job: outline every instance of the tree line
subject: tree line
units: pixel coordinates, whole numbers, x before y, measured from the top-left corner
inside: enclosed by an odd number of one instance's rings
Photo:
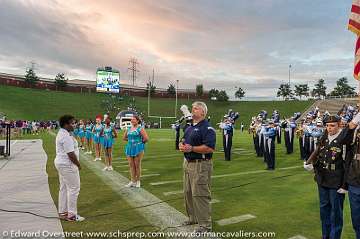
[[[214,88],[209,91],[209,99],[220,101],[228,101],[229,97],[225,90],[219,90]],[[34,68],[27,68],[25,75],[25,83],[32,87],[39,81],[39,77],[36,74]],[[67,79],[64,73],[59,73],[54,77],[54,82],[57,88],[57,89],[61,89],[67,86],[68,82],[68,77]],[[147,82],[146,94],[154,95],[156,88],[155,84],[151,81]],[[198,84],[195,90],[196,92],[196,96],[201,97],[204,95],[204,88],[202,84]],[[176,88],[174,84],[170,84],[167,89],[167,93],[171,96],[176,96]],[[239,87],[235,93],[235,97],[240,99],[245,96],[245,91]]]
[[[26,84],[32,87],[33,86],[39,81],[39,77],[36,74],[33,68],[30,68],[26,70],[25,76],[25,80]],[[55,77],[54,79],[56,87],[61,89],[62,88],[66,87],[68,83],[68,78],[66,78],[64,73],[58,73]]]
[[[327,88],[325,84],[325,79],[319,79],[311,91],[308,84],[300,84],[293,86],[296,88],[292,89],[289,84],[281,84],[277,92],[277,97],[282,97],[284,100],[295,99],[298,97],[301,101],[302,97],[308,97],[310,96],[319,99],[324,98],[330,96],[351,96],[356,95],[355,87],[350,86],[346,77],[341,77],[343,78],[338,79],[335,86],[330,93],[326,93]]]

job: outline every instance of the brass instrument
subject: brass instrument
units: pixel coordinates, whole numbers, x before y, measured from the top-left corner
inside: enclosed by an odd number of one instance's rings
[[[304,134],[304,130],[302,126],[301,126],[297,128],[295,132],[297,137],[302,137]]]

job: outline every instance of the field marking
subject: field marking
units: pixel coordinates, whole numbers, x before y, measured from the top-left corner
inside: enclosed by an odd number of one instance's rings
[[[245,151],[241,151],[243,152],[233,152],[233,154],[241,155],[246,156],[253,155],[256,153]]]
[[[210,178],[217,178],[230,177],[235,176],[252,174],[263,173],[273,173],[273,171],[261,170],[254,170],[256,171],[251,171],[235,173],[226,174],[218,175],[214,175]],[[176,183],[182,182],[182,180],[170,180],[168,181],[163,181],[150,183],[150,185],[155,186],[167,184]],[[304,166],[290,166],[292,167],[287,167],[275,169],[278,170],[285,170],[298,168],[302,168]]]
[[[244,172],[234,173],[219,175],[213,175],[212,178],[216,178],[229,177],[233,176],[244,175],[260,173],[273,173],[273,171],[261,170],[254,170],[256,171],[252,171]],[[276,170],[285,170],[297,168],[301,168],[304,166],[293,166],[291,167],[279,168]]]
[[[122,173],[129,173],[129,170],[122,170],[124,171],[119,171]],[[148,169],[141,169],[141,171],[148,171]]]
[[[217,223],[218,225],[223,226],[234,224],[245,221],[256,218],[256,216],[250,214],[247,214],[239,216],[218,220]]]
[[[182,180],[171,180],[167,181],[162,181],[158,182],[150,183],[150,185],[154,186],[167,184],[174,183],[182,182]]]
[[[154,156],[156,155],[146,156],[145,154],[144,159],[146,159],[159,158],[170,157],[174,156],[185,157],[180,153],[176,154],[162,155]]]
[[[233,148],[233,151],[247,151],[247,149],[241,148]]]
[[[98,161],[94,162],[92,157],[90,157],[81,153],[81,162],[85,165],[87,169],[92,171],[106,184],[116,193],[120,195],[129,205],[141,214],[148,223],[162,228],[166,231],[170,230],[180,232],[192,232],[195,228],[192,226],[178,226],[182,223],[187,220],[186,216],[165,202],[164,202],[154,195],[142,188],[136,188],[138,189],[124,187],[129,183],[129,179],[125,177],[116,171],[102,171],[104,164]],[[56,133],[50,132],[54,137]]]
[[[129,165],[112,165],[117,168],[122,168],[129,167]]]
[[[141,175],[141,178],[147,177],[160,176],[160,174],[156,173],[152,174],[149,174]]]
[[[113,165],[114,163],[119,164],[128,164],[128,161],[119,161],[116,159],[112,161]]]
[[[294,236],[288,239],[307,239],[307,238],[301,235],[297,235],[295,236]]]
[[[164,192],[164,194],[163,192],[164,196],[167,196],[179,194],[183,194],[183,190],[179,190],[177,191]]]
[[[157,142],[172,141],[176,141],[174,139],[164,138],[158,138],[156,139],[151,139],[151,141],[156,141],[154,142],[158,141]]]

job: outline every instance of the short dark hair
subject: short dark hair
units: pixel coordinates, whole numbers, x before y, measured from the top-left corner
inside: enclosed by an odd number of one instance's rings
[[[61,128],[63,128],[66,124],[70,124],[70,121],[74,119],[74,116],[70,115],[64,115],[60,117],[59,122]]]

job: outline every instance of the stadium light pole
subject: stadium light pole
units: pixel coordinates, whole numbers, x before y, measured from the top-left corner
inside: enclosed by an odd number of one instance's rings
[[[148,118],[150,115],[150,82],[149,80],[148,87]]]
[[[178,98],[178,86],[179,80],[176,80],[176,87],[175,102],[175,118],[177,118],[177,112]]]
[[[292,67],[290,63],[289,68],[289,81],[288,82],[290,88],[290,75],[291,67]]]

